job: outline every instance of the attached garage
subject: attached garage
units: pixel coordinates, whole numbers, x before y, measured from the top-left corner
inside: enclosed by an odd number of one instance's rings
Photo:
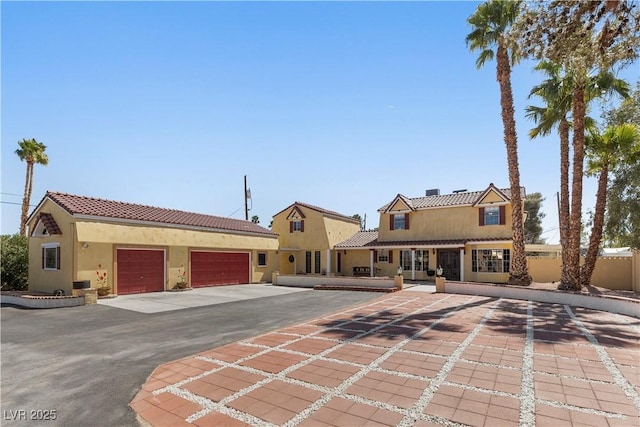
[[[164,291],[165,275],[165,250],[131,249],[117,249],[117,293],[121,295],[152,292],[159,292]]]
[[[250,283],[250,260],[249,253],[243,252],[224,252],[202,251],[191,251],[191,283],[192,287],[203,287],[236,284],[246,284]]]

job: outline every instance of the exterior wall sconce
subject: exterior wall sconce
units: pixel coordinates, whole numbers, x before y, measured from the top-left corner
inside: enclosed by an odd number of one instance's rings
[[[432,248],[432,253],[434,256],[436,252],[435,248]]]
[[[86,242],[85,241],[82,245],[82,249],[87,249],[89,246],[90,245]]]

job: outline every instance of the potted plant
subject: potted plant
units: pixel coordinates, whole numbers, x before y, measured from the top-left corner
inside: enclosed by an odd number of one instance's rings
[[[96,272],[97,277],[96,281],[98,286],[97,291],[98,296],[103,297],[110,295],[111,292],[111,288],[108,282],[107,270],[102,271],[101,269],[102,267],[100,263]]]

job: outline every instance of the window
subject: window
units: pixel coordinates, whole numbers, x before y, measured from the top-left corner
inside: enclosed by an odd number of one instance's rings
[[[428,269],[429,254],[428,250],[415,250],[415,271],[427,271]],[[401,251],[401,263],[403,270],[407,271],[411,271],[411,250],[407,251]]]
[[[408,224],[408,214],[393,214],[392,217],[392,230],[402,230],[409,229]]]
[[[400,256],[400,266],[401,264],[403,270],[406,271],[410,271],[412,267],[411,264],[411,251],[408,251],[404,250],[406,251],[401,251]]]
[[[263,252],[259,252],[258,255],[258,266],[266,266],[267,264],[267,254]]]
[[[387,250],[382,249],[377,251],[377,258],[376,262],[389,262],[389,251]]]
[[[479,226],[492,225],[506,225],[505,205],[501,206],[479,207]]]
[[[303,224],[301,220],[297,220],[299,221],[294,221],[290,224],[292,224],[292,231],[303,232]]]
[[[306,263],[305,268],[305,272],[308,274],[310,274],[312,270],[311,263],[311,251],[306,251],[305,256],[305,261]]]
[[[500,212],[499,207],[495,206],[497,207],[486,207],[484,210],[484,218],[485,216],[484,223],[486,225],[499,225],[500,223]]]
[[[60,269],[60,249],[59,244],[46,244],[42,246],[42,266],[44,270],[56,270]]]
[[[315,251],[315,273],[318,274],[321,272],[321,252],[319,251]]]
[[[472,251],[472,272],[493,273],[508,273],[510,270],[510,249],[490,249],[472,250]]]

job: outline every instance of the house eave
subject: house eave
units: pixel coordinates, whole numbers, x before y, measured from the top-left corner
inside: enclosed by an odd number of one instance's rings
[[[278,234],[257,233],[246,231],[196,226],[158,222],[134,220],[91,215],[79,214],[73,214],[72,216],[77,220],[82,220],[100,222],[112,223],[124,225],[129,225],[153,227],[164,228],[170,228],[188,230],[209,232],[248,236],[278,239]]]

